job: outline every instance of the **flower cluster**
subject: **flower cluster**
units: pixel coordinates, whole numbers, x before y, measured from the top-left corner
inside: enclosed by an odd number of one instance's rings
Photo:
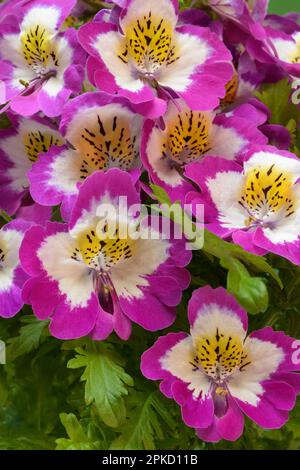
[[[109,8],[99,9],[97,3],[72,0],[8,0],[0,4],[0,111],[4,124],[0,126],[0,208],[5,222],[0,231],[0,317],[13,317],[28,303],[39,320],[49,319],[49,332],[58,339],[77,339],[88,335],[93,340],[104,340],[114,332],[121,339],[130,341],[132,322],[153,333],[174,324],[183,293],[190,285],[189,263],[193,257],[184,236],[176,237],[175,224],[167,234],[163,216],[158,214],[154,219],[142,214],[142,206],[155,198],[149,186],[158,187],[173,202],[189,205],[195,218],[199,203],[204,207],[204,223],[206,230],[248,254],[262,256],[273,253],[300,267],[300,163],[295,136],[298,123],[294,121],[285,127],[278,123],[265,102],[256,98],[267,83],[285,81],[288,86],[300,77],[300,27],[295,14],[282,17],[267,14],[268,0],[206,0],[201,8],[180,9],[178,0],[123,0],[107,2]],[[266,430],[285,425],[300,388],[300,361],[293,360],[294,339],[267,326],[247,336],[247,313],[225,289],[206,286],[193,291],[188,307],[190,334],[183,332],[157,337],[154,345],[143,354],[141,368],[145,377],[161,381],[160,391],[180,405],[184,423],[195,429],[199,438],[210,442],[239,439],[244,429],[244,414]]]

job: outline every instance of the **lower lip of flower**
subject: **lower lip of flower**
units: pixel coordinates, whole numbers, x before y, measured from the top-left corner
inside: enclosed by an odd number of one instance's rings
[[[116,302],[117,296],[115,289],[112,283],[108,272],[99,272],[93,271],[93,277],[95,292],[98,297],[101,306],[105,311],[109,313],[113,313],[114,307],[114,303]]]
[[[214,404],[214,410],[215,416],[219,417],[217,418],[222,418],[226,413],[228,409],[228,395],[229,393],[227,389],[226,384],[221,385],[223,386],[218,385],[214,385],[213,387],[212,396]]]

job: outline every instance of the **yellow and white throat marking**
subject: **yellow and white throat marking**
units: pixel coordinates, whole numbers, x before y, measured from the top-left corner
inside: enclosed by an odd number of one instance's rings
[[[76,260],[80,251],[83,260],[89,267],[101,271],[106,271],[121,261],[132,257],[134,250],[134,241],[128,237],[127,239],[120,238],[119,233],[119,229],[117,227],[113,238],[108,238],[105,234],[105,226],[103,236],[99,235],[96,226],[80,234],[77,241],[78,245],[77,253],[74,253],[73,256]]]
[[[24,57],[28,65],[35,71],[37,75],[44,75],[50,71],[58,67],[58,58],[54,40],[54,33],[47,30],[44,26],[37,24],[22,32],[20,38]]]
[[[123,116],[114,116],[109,119],[102,120],[98,114],[97,121],[93,126],[89,126],[83,129],[79,139],[74,142],[76,148],[82,156],[80,171],[80,179],[83,180],[95,171],[100,170],[106,170],[110,168],[115,167],[125,170],[129,170],[133,165],[138,156],[138,152],[136,144],[137,136],[132,134],[128,120]]]
[[[200,337],[197,342],[196,349],[196,353],[191,362],[195,371],[199,370],[203,371],[217,383],[223,384],[221,383],[232,374],[238,370],[242,371],[249,363],[246,356],[243,352],[243,343],[241,338],[223,332],[221,328],[216,328],[215,334],[207,337]]]
[[[254,168],[245,175],[245,181],[239,203],[249,214],[249,218],[246,222],[246,225],[250,225],[254,222],[267,222],[270,220],[274,221],[278,218],[287,218],[293,215],[295,211],[296,205],[293,189],[293,182],[290,174],[273,165],[267,168]]]
[[[47,152],[52,145],[63,145],[64,143],[63,139],[58,137],[56,134],[51,134],[51,131],[47,131],[47,132],[39,130],[35,130],[25,134],[23,138],[25,149],[26,154],[29,160],[34,163],[37,160],[39,153]]]
[[[135,20],[125,28],[124,33],[125,37],[123,47],[118,57],[123,63],[133,62],[138,68],[142,72],[150,74],[154,73],[163,65],[170,65],[179,59],[173,40],[174,27],[165,19],[153,14],[150,10],[147,14]]]
[[[164,159],[168,157],[178,166],[182,166],[197,159],[207,152],[210,148],[210,133],[212,122],[211,116],[208,114],[190,110],[178,113],[168,124],[167,129],[167,138],[163,145],[162,155]]]

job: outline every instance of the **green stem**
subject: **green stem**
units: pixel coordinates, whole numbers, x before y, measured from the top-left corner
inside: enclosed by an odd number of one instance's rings
[[[1,211],[1,215],[0,213],[2,219],[7,223],[8,223],[13,220],[12,219],[8,214],[7,214],[3,211]]]

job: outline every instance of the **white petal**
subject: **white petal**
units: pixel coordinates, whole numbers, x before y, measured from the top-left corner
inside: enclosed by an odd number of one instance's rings
[[[0,40],[0,53],[2,58],[11,62],[17,66],[22,69],[27,69],[27,63],[23,55],[23,51],[22,44],[20,38],[20,34],[5,34]],[[21,76],[19,77],[24,79],[26,78]],[[20,84],[17,85],[20,87]]]
[[[204,155],[209,155],[218,156],[232,161],[247,142],[239,135],[236,132],[233,128],[226,128],[221,125],[217,125],[213,124],[210,139],[210,143],[211,149]]]
[[[22,22],[21,27],[21,31],[26,31],[29,29],[34,28],[38,25],[43,27],[49,31],[53,31],[56,29],[60,15],[60,10],[54,6],[41,6],[43,5],[31,8],[25,16]]]
[[[244,170],[245,174],[254,169],[261,168],[267,168],[273,165],[277,168],[285,173],[290,173],[291,177],[291,181],[296,182],[300,177],[300,160],[286,157],[270,152],[260,151],[253,154],[249,160],[245,162],[244,166]]]
[[[149,284],[145,276],[153,274],[159,266],[167,260],[169,244],[167,240],[157,239],[151,239],[155,230],[151,230],[149,239],[140,239],[135,241],[132,257],[119,263],[112,268],[111,273],[111,278],[118,295],[127,298],[133,297],[138,298],[142,297],[142,292],[138,286],[146,286]],[[158,239],[159,234],[157,234]]]
[[[53,162],[52,162],[48,181],[48,185],[60,190],[70,195],[77,194],[78,190],[77,185],[80,180],[80,173],[81,159],[79,154],[75,151],[67,149],[63,151],[57,156]]]
[[[223,227],[232,228],[244,228],[246,220],[249,216],[243,207],[238,202],[241,196],[244,185],[244,178],[243,174],[232,171],[227,172],[220,172],[215,175],[214,178],[208,178],[207,183],[211,196],[219,212],[218,219]]]
[[[195,354],[192,338],[189,336],[179,342],[169,350],[166,353],[160,360],[161,366],[163,369],[168,371],[176,377],[189,384],[188,389],[192,391],[194,398],[198,398],[202,392],[202,398],[208,394],[210,389],[211,384],[208,378],[200,370],[194,371],[195,366],[191,363]]]
[[[113,75],[118,86],[132,92],[137,92],[143,89],[144,84],[141,80],[134,77],[134,70],[131,66],[130,63],[126,64],[118,57],[124,50],[124,38],[117,32],[111,31],[104,34],[100,34],[93,45],[96,50],[98,51],[106,66],[111,73]]]
[[[299,205],[297,206],[294,214],[288,217],[283,216],[280,220],[276,221],[276,223],[272,229],[268,228],[263,228],[264,235],[274,244],[281,244],[285,242],[290,243],[295,241],[299,238],[300,234],[300,209],[299,202],[295,203]],[[296,184],[293,189],[295,196],[295,201],[300,201],[300,184]]]
[[[191,329],[191,334],[193,338],[196,347],[199,337],[206,338],[214,337],[216,335],[216,331],[218,330],[227,336],[231,336],[239,338],[243,342],[246,334],[242,321],[236,313],[228,308],[219,306],[218,304],[208,304],[203,306],[202,306],[198,313],[198,315]]]
[[[276,39],[272,38],[272,41],[274,45],[278,55],[280,59],[286,62],[291,63],[292,63],[293,59],[298,55],[298,48],[296,43],[291,40],[292,41],[281,39]]]
[[[50,97],[56,97],[59,92],[64,88],[64,74],[67,68],[71,65],[73,52],[65,38],[61,37],[61,38],[56,39],[54,44],[58,59],[58,66],[56,69],[56,76],[49,79],[45,83],[42,88]]]
[[[158,80],[159,84],[166,87],[169,87],[178,92],[186,91],[191,84],[191,76],[197,67],[206,61],[210,53],[210,49],[209,45],[198,37],[193,35],[179,33],[174,33],[175,53],[179,58],[179,59],[170,65],[163,67],[160,73]]]
[[[228,387],[232,395],[242,401],[256,407],[260,399],[259,396],[264,392],[261,383],[269,378],[272,373],[276,372],[278,366],[281,362],[284,356],[283,350],[274,344],[270,342],[248,337],[245,342],[244,347],[244,351],[247,355],[247,359],[246,362],[250,361],[251,363],[242,370],[233,375],[228,384]]]
[[[177,16],[173,5],[171,0],[142,0],[144,1],[137,0],[133,0],[130,4],[125,16],[120,21],[122,28],[125,29],[131,26],[138,19],[148,15],[151,10],[151,16],[166,19],[174,29],[177,22]]]
[[[39,249],[37,254],[50,278],[58,282],[60,293],[65,294],[72,307],[85,307],[89,300],[93,291],[93,285],[92,278],[86,265],[78,261],[71,259],[72,254],[76,247],[76,242],[72,239],[68,233],[58,233],[48,237]]]
[[[5,231],[3,230],[0,231],[0,247],[3,251],[4,255],[4,261],[0,268],[0,292],[4,292],[10,288],[13,282],[15,268],[19,265],[19,250],[23,236],[20,232],[15,230],[10,229]]]

